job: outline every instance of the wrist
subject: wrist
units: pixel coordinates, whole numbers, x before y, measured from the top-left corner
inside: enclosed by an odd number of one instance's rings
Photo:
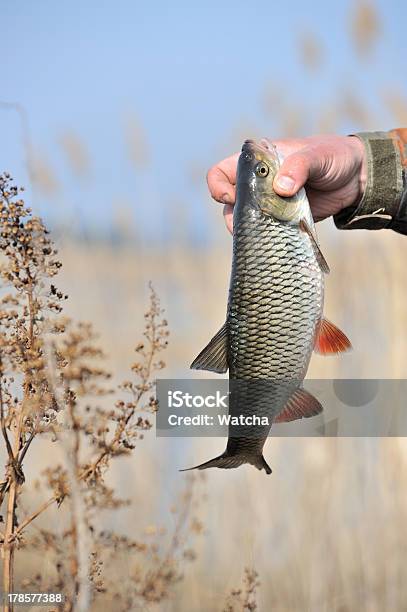
[[[358,187],[358,193],[353,204],[356,205],[362,198],[365,192],[367,181],[367,162],[366,149],[364,143],[356,136],[348,136],[347,138],[349,147],[350,146],[356,170],[355,177]]]
[[[335,224],[341,229],[372,229],[391,228],[393,219],[397,217],[404,186],[402,153],[398,140],[394,138],[392,133],[376,131],[378,132],[360,132],[356,136],[349,137],[349,145],[359,161],[358,176],[359,187],[362,197],[352,205],[343,209],[334,216]],[[356,140],[360,141],[364,148],[364,159],[362,162]]]

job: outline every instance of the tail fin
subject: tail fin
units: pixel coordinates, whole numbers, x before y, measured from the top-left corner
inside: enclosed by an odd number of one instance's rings
[[[239,467],[241,465],[248,463],[255,466],[259,470],[264,469],[268,475],[273,472],[265,460],[262,454],[254,456],[236,455],[229,455],[226,450],[223,454],[199,465],[181,470],[179,471],[202,470],[214,467],[225,469],[230,469]]]

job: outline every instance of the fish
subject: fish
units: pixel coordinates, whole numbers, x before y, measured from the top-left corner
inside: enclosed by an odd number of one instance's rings
[[[191,369],[200,369],[222,374],[229,372],[229,415],[268,416],[266,423],[257,427],[241,426],[229,426],[227,448],[222,454],[190,469],[202,470],[213,467],[228,469],[250,464],[270,475],[272,470],[264,458],[263,449],[273,423],[285,422],[319,415],[323,409],[319,401],[302,387],[313,351],[325,355],[345,352],[352,347],[346,335],[323,315],[324,293],[324,276],[329,273],[329,267],[320,248],[308,199],[304,187],[293,197],[283,198],[273,190],[273,180],[284,158],[271,141],[245,140],[238,160],[236,184],[236,201],[233,214],[233,252],[226,320],[219,331],[191,364]]]

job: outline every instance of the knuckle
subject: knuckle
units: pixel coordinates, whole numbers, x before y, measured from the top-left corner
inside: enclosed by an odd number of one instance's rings
[[[217,166],[213,166],[207,171],[206,176],[206,180],[209,187],[211,187],[217,173],[216,170]]]
[[[310,155],[311,157],[310,151],[302,151],[295,153],[286,160],[288,169],[289,167],[294,173],[299,171],[303,173],[308,173],[310,168]]]

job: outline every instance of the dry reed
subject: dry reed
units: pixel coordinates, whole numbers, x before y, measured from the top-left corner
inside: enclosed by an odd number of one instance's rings
[[[168,327],[156,293],[150,287],[150,307],[146,314],[143,340],[136,345],[136,359],[131,367],[132,376],[115,390],[106,386],[112,375],[103,366],[103,355],[90,324],[76,323],[62,315],[62,305],[68,297],[55,286],[54,279],[61,266],[57,252],[43,223],[26,207],[9,174],[0,176],[0,211],[1,223],[0,246],[2,257],[0,272],[2,280],[0,319],[0,411],[1,431],[7,454],[4,479],[0,485],[0,501],[5,506],[4,529],[0,536],[3,565],[3,589],[5,593],[14,592],[17,587],[39,592],[59,591],[65,595],[64,610],[87,611],[92,604],[98,606],[98,597],[109,596],[124,610],[170,598],[173,586],[182,578],[181,563],[195,556],[187,545],[188,535],[201,532],[200,521],[194,515],[194,489],[190,478],[181,497],[174,528],[166,550],[160,551],[158,543],[150,544],[109,531],[101,525],[100,515],[108,509],[117,510],[130,502],[120,498],[107,483],[112,462],[118,458],[132,454],[152,425],[152,418],[157,408],[154,392],[154,376],[165,366],[159,354],[167,347]],[[29,465],[31,444],[51,437],[62,451],[62,462],[55,462],[51,453],[37,488],[48,495],[36,508],[23,512],[24,498],[31,484],[25,477],[25,466]],[[54,571],[46,574],[38,571],[31,577],[15,580],[16,559],[22,559],[25,550],[52,557]],[[113,580],[111,567],[121,555],[130,563],[137,559],[135,569],[119,584]],[[35,524],[44,513],[50,514],[52,508],[61,515],[62,530],[54,531]],[[13,604],[5,603],[6,612],[13,610]]]

